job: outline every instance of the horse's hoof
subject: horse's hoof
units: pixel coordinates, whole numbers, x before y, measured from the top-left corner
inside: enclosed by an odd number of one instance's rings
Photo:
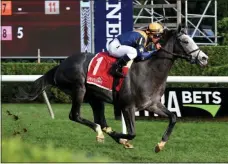
[[[124,145],[127,141],[127,139],[119,139],[119,143]]]
[[[159,146],[157,145],[156,144],[155,151],[157,153],[161,151],[161,150]]]
[[[161,145],[158,143],[155,148],[155,152],[157,153],[161,151],[162,149],[163,151],[164,145]]]
[[[97,136],[96,139],[98,143],[104,143],[104,135],[103,137],[101,136]]]
[[[124,148],[129,149],[133,149],[135,147],[133,145],[128,142],[126,144],[125,142]]]
[[[124,148],[128,149],[132,149],[135,147],[131,144],[130,144],[128,140],[124,139],[120,139],[119,142],[121,144],[125,147]]]

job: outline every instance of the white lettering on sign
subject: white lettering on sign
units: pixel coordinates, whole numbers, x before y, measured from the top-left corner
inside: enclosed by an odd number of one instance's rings
[[[112,38],[117,36],[122,33],[121,32],[121,30],[120,32],[121,28],[121,24],[109,24],[109,22],[106,22],[106,29],[107,29],[106,33],[106,37],[108,38]]]
[[[217,92],[213,92],[212,97],[215,98],[211,101],[215,104],[220,104],[222,100],[220,96],[222,94],[220,92],[216,91]]]
[[[210,91],[204,91],[201,93],[205,95],[205,101],[207,105],[209,102],[209,96],[213,93]]]
[[[198,104],[202,103],[201,91],[200,93],[200,91],[197,91],[193,92],[193,99],[194,103],[200,103]]]
[[[221,93],[217,91],[212,92],[210,91],[195,91],[191,92],[187,91],[182,91],[182,103],[185,104],[191,103],[198,104],[203,104],[201,103],[209,104],[210,102],[210,98],[211,100],[211,102],[215,104],[220,104],[222,100],[220,96]]]
[[[118,2],[118,4],[109,4],[109,2],[106,2],[106,10],[110,10],[108,9],[113,8],[113,10],[112,10],[107,14],[106,18],[109,19],[116,19],[121,20],[121,13],[117,14],[120,10],[121,8],[121,2]]]
[[[169,94],[167,107],[169,111],[174,112],[176,113],[178,117],[181,117],[181,115],[178,101],[177,96],[175,91],[170,91]]]
[[[121,34],[122,29],[121,18],[121,14],[120,9],[121,11],[121,2],[119,2],[116,4],[109,4],[109,1],[107,1],[106,4],[106,11],[109,11],[106,16],[106,47],[108,50],[108,46],[111,41],[119,35]]]
[[[192,102],[191,93],[192,92],[187,91],[183,91],[182,94],[182,100],[183,104],[186,103],[191,103]]]
[[[168,94],[168,96],[167,109],[172,112],[175,112],[178,117],[181,117],[181,114],[179,105],[176,93],[175,91],[170,91]],[[165,103],[165,99],[164,94],[161,98],[161,103],[163,104]],[[157,117],[159,115],[155,114],[153,115]]]

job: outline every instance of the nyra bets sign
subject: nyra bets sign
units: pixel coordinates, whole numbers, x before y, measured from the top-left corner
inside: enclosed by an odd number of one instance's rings
[[[95,53],[105,50],[106,52],[108,44],[115,38],[119,35],[125,32],[133,30],[133,4],[132,0],[95,0],[94,3],[94,21],[95,37],[94,41],[95,45]]]
[[[206,117],[210,118],[222,116],[228,116],[228,89],[226,88],[167,88],[161,100],[161,101],[169,110],[177,115],[177,117]],[[140,112],[136,113],[136,116],[157,116],[153,113],[149,113],[145,111]]]
[[[178,117],[203,117],[210,118],[224,116],[228,116],[228,88],[166,88],[165,93],[161,98],[161,102],[172,112]],[[135,112],[136,117],[141,117],[139,118],[148,117],[157,117],[157,115],[151,112],[145,111]],[[118,113],[118,117],[121,114],[116,112],[116,117]]]

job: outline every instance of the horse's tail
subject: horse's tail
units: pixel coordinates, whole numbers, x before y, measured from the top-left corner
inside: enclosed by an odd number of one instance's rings
[[[59,66],[56,66],[47,72],[42,76],[33,82],[31,86],[25,90],[25,88],[21,87],[18,88],[18,93],[16,95],[16,99],[21,100],[33,100],[39,96],[45,89],[48,85],[55,85],[54,76],[56,71],[58,67]]]

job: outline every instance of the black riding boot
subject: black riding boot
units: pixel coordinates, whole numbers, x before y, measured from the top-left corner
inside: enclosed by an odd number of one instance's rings
[[[127,62],[131,60],[127,55],[124,55],[124,56],[116,60],[118,61],[112,65],[110,72],[113,76],[120,77],[124,77],[123,73],[122,72],[123,65],[124,67],[127,63]]]

